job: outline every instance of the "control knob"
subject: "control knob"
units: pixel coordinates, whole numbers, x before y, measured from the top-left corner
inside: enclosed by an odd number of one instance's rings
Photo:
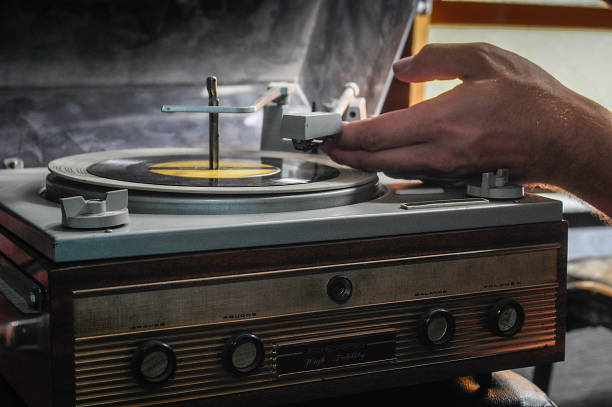
[[[327,285],[327,293],[330,298],[335,302],[339,304],[344,303],[348,301],[352,294],[353,289],[351,281],[347,278],[342,276],[333,276],[329,281]]]
[[[260,339],[254,334],[246,332],[241,332],[234,335],[226,340],[224,347],[222,356],[223,362],[227,369],[236,374],[243,375],[249,374],[256,370],[262,364],[264,357],[264,348]]]
[[[455,320],[451,313],[441,307],[436,309],[430,310],[422,316],[419,322],[419,337],[422,343],[429,346],[437,346],[442,345],[450,341],[454,337],[455,329]]]
[[[135,377],[139,383],[145,387],[155,387],[163,385],[174,373],[176,368],[176,357],[174,352],[170,346],[163,342],[155,340],[151,340],[140,344],[134,354],[132,361],[132,370]]]
[[[506,298],[496,303],[489,311],[487,318],[489,329],[499,336],[512,336],[522,329],[524,321],[524,311],[521,305],[516,301],[510,298]]]

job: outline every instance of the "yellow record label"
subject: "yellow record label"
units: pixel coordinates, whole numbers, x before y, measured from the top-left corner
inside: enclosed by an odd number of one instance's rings
[[[209,169],[209,162],[202,160],[191,160],[189,161],[178,161],[161,163],[155,164],[149,167],[150,172],[158,174],[178,177],[219,179],[240,178],[263,176],[275,174],[281,171],[277,167],[266,164],[254,162],[219,161],[219,170],[213,170]]]

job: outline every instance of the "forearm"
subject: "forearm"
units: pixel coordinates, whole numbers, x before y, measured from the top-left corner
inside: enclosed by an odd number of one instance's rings
[[[585,98],[581,111],[583,114],[575,118],[575,125],[572,132],[568,135],[566,157],[562,157],[558,162],[559,170],[553,178],[548,181],[569,191],[612,218],[612,112],[596,103]]]

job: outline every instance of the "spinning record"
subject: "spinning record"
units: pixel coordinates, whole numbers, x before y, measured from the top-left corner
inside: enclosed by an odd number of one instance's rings
[[[208,157],[201,149],[132,149],[128,150],[105,151],[71,156],[51,161],[49,169],[53,175],[67,181],[80,183],[86,190],[88,185],[117,189],[122,188],[139,191],[191,194],[253,195],[282,194],[338,190],[377,182],[376,175],[337,165],[327,158],[308,154],[265,151],[247,152],[235,152],[221,157],[218,170],[210,170],[208,164]]]
[[[325,164],[293,158],[253,157],[230,157],[219,162],[219,168],[215,170],[209,169],[208,155],[188,155],[181,155],[138,157],[131,157],[101,161],[88,167],[87,172],[97,177],[144,184],[197,187],[259,187],[280,186],[311,183],[336,178],[340,173],[338,169]]]

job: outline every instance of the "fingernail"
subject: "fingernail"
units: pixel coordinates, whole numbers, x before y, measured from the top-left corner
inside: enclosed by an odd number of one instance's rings
[[[393,64],[393,69],[394,73],[399,73],[404,71],[410,66],[413,56],[408,56],[410,57],[403,58],[399,60]]]

